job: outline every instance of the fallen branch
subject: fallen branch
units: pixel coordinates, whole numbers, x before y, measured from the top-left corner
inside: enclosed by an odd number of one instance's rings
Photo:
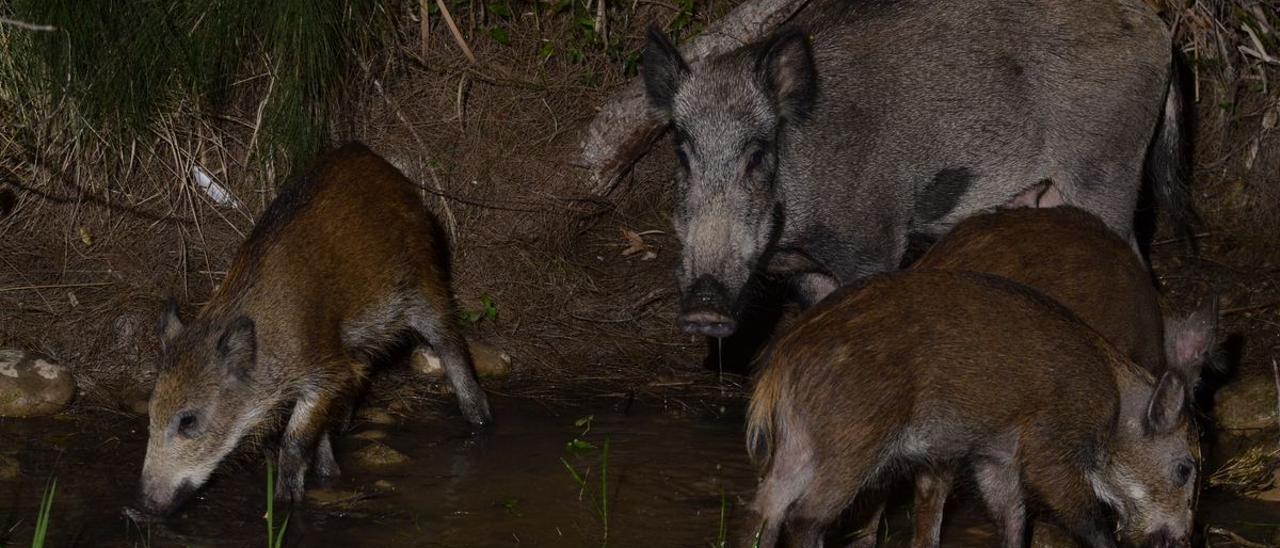
[[[587,192],[596,196],[606,196],[613,193],[622,177],[638,159],[646,153],[665,128],[650,116],[642,82],[638,78],[627,84],[608,101],[588,127],[581,146],[581,164],[590,170]],[[807,5],[809,0],[749,0],[731,11],[681,48],[682,55],[694,66],[713,56],[762,38],[787,21]]]

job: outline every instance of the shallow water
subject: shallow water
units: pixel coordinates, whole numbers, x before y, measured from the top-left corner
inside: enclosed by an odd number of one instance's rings
[[[600,546],[606,537],[599,504],[605,440],[609,442],[606,479],[609,545],[706,546],[718,537],[722,493],[748,492],[754,476],[742,449],[741,409],[728,409],[713,418],[683,418],[652,409],[625,412],[613,406],[548,408],[529,400],[494,399],[496,422],[483,432],[473,433],[458,416],[386,426],[360,423],[337,443],[344,476],[329,486],[311,492],[307,511],[290,516],[289,545],[502,546]],[[246,463],[217,477],[165,525],[138,526],[120,513],[131,502],[145,449],[145,421],[105,414],[61,420],[7,421],[0,424],[0,452],[19,457],[23,473],[19,481],[0,484],[0,531],[9,531],[14,546],[27,545],[45,480],[56,474],[59,485],[53,511],[52,546],[76,545],[229,546],[258,545],[265,540],[265,465]],[[384,443],[412,458],[408,464],[366,468],[353,463],[352,453],[371,442],[358,437],[370,431],[385,431]],[[565,444],[577,437],[596,447],[570,451]],[[585,481],[585,489],[570,475],[566,463]],[[592,416],[590,424],[574,425],[585,416]]]
[[[344,476],[326,487],[310,489],[307,509],[289,513],[287,546],[314,546],[710,546],[717,538],[722,507],[732,509],[750,499],[755,477],[743,450],[741,405],[713,406],[691,413],[614,403],[549,407],[533,400],[494,398],[497,421],[483,432],[473,432],[454,411],[446,417],[382,426],[361,421],[336,443]],[[23,472],[17,480],[0,480],[0,545],[27,546],[47,478],[58,477],[49,546],[261,546],[265,540],[265,468],[260,459],[250,459],[221,473],[176,515],[163,524],[139,525],[122,515],[122,508],[131,503],[147,439],[144,419],[104,413],[84,413],[61,419],[0,421],[0,456],[17,457]],[[1280,506],[1209,496],[1203,514],[1219,524],[1253,539],[1268,539],[1280,522]],[[963,499],[951,502],[944,538],[946,546],[991,546],[992,533],[973,502]],[[411,458],[407,464],[364,468],[354,457],[379,431],[386,436],[380,441]],[[892,518],[888,546],[902,546],[910,538],[904,510]],[[567,442],[581,439],[595,447],[570,452]],[[607,512],[601,510],[602,489],[606,490]],[[609,443],[607,465],[603,465],[605,440]],[[582,487],[567,466],[583,479]]]

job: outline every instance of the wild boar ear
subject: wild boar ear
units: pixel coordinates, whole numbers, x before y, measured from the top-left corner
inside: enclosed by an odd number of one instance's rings
[[[1180,374],[1189,386],[1193,387],[1198,383],[1202,369],[1207,360],[1214,343],[1218,316],[1217,299],[1215,295],[1197,310],[1183,318],[1166,318],[1164,328],[1165,352],[1167,368]]]
[[[1030,208],[1046,208],[1059,206],[1065,203],[1060,192],[1051,179],[1046,178],[1033,185],[1014,197],[1004,204],[1003,209]]]
[[[246,316],[239,316],[233,320],[220,337],[217,344],[217,352],[228,372],[241,379],[248,378],[255,363],[256,349],[256,331],[254,321]]]
[[[1148,434],[1162,434],[1170,432],[1177,427],[1182,419],[1188,393],[1180,375],[1172,371],[1166,371],[1159,380],[1148,404],[1145,420],[1145,429]]]
[[[178,304],[171,295],[167,300],[162,310],[158,325],[158,331],[160,335],[161,343],[167,348],[178,336],[182,331],[184,326],[178,315]]]
[[[675,46],[657,26],[650,26],[648,32],[648,41],[642,55],[642,71],[646,93],[650,104],[666,121],[670,121],[674,96],[680,85],[690,72],[689,67]]]
[[[818,91],[817,72],[808,34],[795,29],[789,29],[778,34],[766,45],[763,52],[756,62],[755,69],[758,77],[777,103],[782,117],[790,121],[802,121],[808,116],[816,99]]]

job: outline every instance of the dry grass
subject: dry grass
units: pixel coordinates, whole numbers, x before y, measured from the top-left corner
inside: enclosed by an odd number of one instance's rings
[[[1254,446],[1233,457],[1209,476],[1208,486],[1226,488],[1241,494],[1255,493],[1271,488],[1274,483],[1274,473],[1280,465],[1280,449],[1273,448],[1268,444]]]
[[[580,171],[571,165],[579,130],[611,89],[628,79],[627,66],[613,54],[587,52],[580,60],[568,50],[547,56],[543,43],[568,44],[571,21],[538,19],[525,12],[505,25],[511,43],[499,44],[463,14],[454,14],[479,63],[469,64],[442,24],[434,26],[426,56],[417,37],[363,61],[350,108],[334,129],[333,140],[364,140],[422,184],[424,199],[453,235],[458,299],[463,309],[474,308],[483,294],[492,297],[500,316],[470,328],[470,336],[486,339],[516,356],[517,379],[539,378],[540,383],[512,382],[507,389],[542,393],[566,382],[610,394],[620,387],[700,390],[706,383],[683,376],[697,362],[702,342],[675,334],[670,270],[675,246],[665,234],[670,197],[664,190],[607,204],[578,195]],[[0,344],[40,350],[74,366],[91,403],[114,403],[116,387],[137,383],[140,367],[154,356],[153,319],[165,295],[173,293],[193,311],[221,279],[234,249],[275,193],[276,167],[251,157],[264,85],[246,84],[241,97],[215,116],[180,107],[157,118],[143,138],[121,144],[113,136],[87,132],[69,102],[50,104],[44,120],[0,119],[0,188],[15,194],[12,211],[0,219]],[[238,198],[238,207],[219,206],[195,186],[191,173],[198,167]],[[623,256],[623,229],[658,232],[645,236],[659,253],[655,260]],[[653,189],[665,189],[666,164],[659,158],[639,166],[635,174]],[[640,44],[642,25],[617,23],[610,33],[633,50]],[[641,5],[634,14],[639,21],[669,17],[666,7]]]

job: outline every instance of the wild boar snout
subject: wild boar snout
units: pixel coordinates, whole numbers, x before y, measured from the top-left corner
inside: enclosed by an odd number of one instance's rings
[[[709,275],[702,275],[686,290],[682,302],[682,311],[677,320],[679,327],[687,333],[723,338],[733,334],[736,329],[736,322],[731,314],[728,295],[724,285]]]
[[[1180,535],[1175,535],[1169,527],[1162,527],[1150,536],[1145,544],[1146,548],[1181,548],[1190,546],[1189,540],[1186,534]]]
[[[196,486],[190,481],[186,479],[175,481],[164,481],[144,472],[138,496],[138,505],[148,516],[160,518],[168,516],[196,491]]]

